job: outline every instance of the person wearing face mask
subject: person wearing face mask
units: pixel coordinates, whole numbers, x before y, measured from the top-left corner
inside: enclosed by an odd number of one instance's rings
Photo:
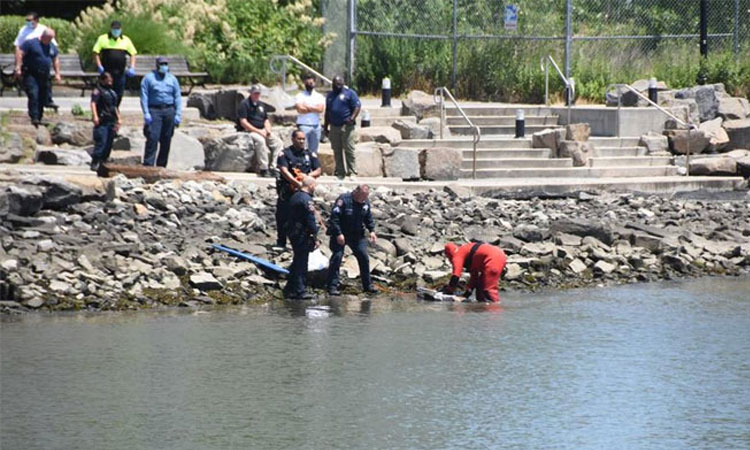
[[[98,171],[101,164],[106,162],[111,152],[114,138],[120,126],[120,116],[117,104],[117,95],[112,88],[113,84],[113,78],[108,72],[104,72],[99,77],[97,87],[92,91],[91,102],[92,120],[94,124],[93,136],[95,145],[92,157],[92,162],[90,167],[92,171]]]
[[[347,176],[353,179],[356,175],[355,145],[356,141],[355,130],[356,118],[361,110],[361,103],[356,93],[352,90],[345,86],[341,76],[336,76],[333,80],[332,90],[328,94],[326,98],[324,130],[330,140],[335,160],[335,174],[340,180]]]
[[[29,12],[26,16],[26,22],[24,26],[20,28],[14,42],[15,50],[16,55],[20,51],[20,47],[25,41],[33,39],[39,39],[48,28],[44,25],[39,23],[39,15],[35,12]],[[52,101],[52,84],[48,83],[47,101],[44,106],[57,109],[59,107]],[[58,42],[53,37],[52,44],[59,48]]]
[[[315,90],[315,77],[310,73],[303,75],[304,90],[298,94],[295,99],[295,108],[298,114],[297,121],[296,121],[298,128],[304,132],[308,148],[313,154],[317,153],[320,141],[322,130],[320,123],[320,114],[325,110],[325,98]]]
[[[148,73],[141,81],[141,106],[144,116],[144,133],[147,139],[144,154],[143,165],[166,167],[168,160],[171,142],[175,127],[180,126],[182,110],[180,85],[176,77],[169,73],[169,65],[166,57],[158,57],[156,61],[156,69]],[[157,159],[157,144],[159,148]]]
[[[122,34],[122,27],[120,21],[112,21],[109,32],[99,36],[93,47],[94,61],[100,74],[106,71],[112,75],[113,81],[113,89],[117,93],[118,105],[119,106],[124,92],[126,81],[126,77],[131,77],[135,76],[136,58],[136,50],[131,40],[126,36]],[[128,54],[130,57],[130,67],[126,67]]]
[[[41,37],[28,40],[22,43],[15,55],[15,76],[21,79],[28,98],[28,114],[34,126],[38,126],[41,122],[46,104],[50,81],[50,72],[54,68],[56,82],[61,81],[60,66],[57,47],[52,42],[55,36],[55,31],[49,28],[42,33]]]

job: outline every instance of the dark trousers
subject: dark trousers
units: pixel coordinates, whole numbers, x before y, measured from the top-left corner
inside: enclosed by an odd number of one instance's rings
[[[306,292],[306,283],[308,262],[310,250],[309,244],[305,242],[301,243],[296,243],[292,242],[293,258],[287,283],[284,289],[284,294],[286,298],[296,298]]]
[[[345,237],[346,243],[344,244],[349,246],[357,260],[359,265],[363,289],[366,290],[371,287],[371,281],[369,263],[369,257],[367,251],[367,241],[365,237],[357,238]],[[336,241],[336,237],[332,236],[330,240],[330,248],[332,252],[328,271],[327,284],[327,288],[330,290],[339,286],[339,271],[344,254],[345,246],[339,245]]]
[[[283,199],[280,196],[277,200],[275,216],[277,231],[277,244],[282,247],[286,245],[287,238],[285,229],[286,225],[289,215],[289,198]]]
[[[119,108],[123,96],[126,84],[126,76],[124,72],[118,75],[113,75],[113,85],[112,89],[113,89],[117,96],[117,104]]]
[[[28,114],[32,121],[38,121],[42,119],[44,106],[48,103],[49,85],[50,85],[49,72],[36,74],[32,72],[24,74],[23,81],[24,86],[28,99]]]
[[[146,129],[146,136],[147,138],[143,163],[146,166],[155,166],[166,167],[170,149],[171,141],[174,131],[175,107],[163,108],[165,109],[149,108],[149,111],[153,120],[151,124]],[[157,143],[159,146],[158,159],[157,156]]]
[[[93,135],[94,141],[94,150],[92,156],[92,160],[95,162],[106,162],[106,161],[110,155],[115,135],[114,123],[100,123],[100,125],[94,127]]]
[[[47,97],[46,101],[45,106],[54,104],[52,97],[52,91],[53,83],[49,80],[47,86]]]

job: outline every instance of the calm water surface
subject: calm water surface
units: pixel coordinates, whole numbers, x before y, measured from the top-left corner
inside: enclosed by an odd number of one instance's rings
[[[421,303],[408,299],[380,299],[363,306],[358,302],[343,303],[330,310],[289,310],[281,305],[193,314],[183,312],[20,317],[0,322],[0,447],[4,449],[414,449],[495,448],[614,449],[750,448],[750,279],[703,279],[694,281],[528,295],[506,294],[501,308]]]

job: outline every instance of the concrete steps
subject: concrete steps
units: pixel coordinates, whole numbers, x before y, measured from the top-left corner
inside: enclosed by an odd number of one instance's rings
[[[415,116],[404,116],[382,117],[371,117],[371,127],[390,127],[394,123],[399,120],[416,124],[417,121]],[[361,115],[358,121],[361,122]]]
[[[449,139],[421,139],[405,140],[400,143],[398,147],[407,148],[428,148],[435,147],[448,148],[473,149],[473,142],[471,138],[451,138]],[[477,145],[477,149],[531,149],[531,138],[518,138],[520,139],[501,137],[483,137]]]
[[[551,151],[548,149],[529,149],[520,148],[518,149],[477,149],[477,159],[549,159],[551,155]],[[473,150],[469,149],[470,150],[463,150],[463,156],[464,160],[471,160],[473,157]]]
[[[470,117],[475,116],[511,116],[515,117],[516,111],[520,109],[524,111],[525,116],[548,116],[553,115],[552,108],[544,106],[530,105],[508,106],[496,106],[492,105],[484,106],[476,106],[466,105],[468,106],[461,106],[466,115]],[[457,108],[446,106],[446,116],[459,116],[461,115]]]
[[[572,159],[561,159],[557,158],[553,159],[533,158],[503,158],[481,159],[478,158],[476,162],[477,169],[535,169],[558,168],[567,168],[572,167]],[[471,171],[473,163],[473,159],[463,159],[462,166],[462,170],[467,170]]]
[[[678,168],[674,166],[632,166],[628,167],[583,167],[561,168],[537,168],[477,169],[475,177],[485,179],[492,178],[599,178],[652,177],[675,176],[678,172]],[[472,173],[471,169],[461,169],[462,178],[472,178]]]
[[[599,147],[595,149],[596,156],[601,157],[639,157],[646,156],[648,150],[644,147]]]
[[[484,131],[484,126],[515,126],[515,115],[510,116],[474,116],[469,118],[474,124],[480,127]],[[550,115],[546,116],[525,116],[526,127],[539,125],[558,126],[558,116]],[[446,116],[446,123],[450,126],[468,125],[466,121],[462,116]]]
[[[589,167],[641,167],[646,166],[650,167],[657,166],[671,166],[673,159],[669,156],[627,156],[621,157],[597,157],[589,158]]]
[[[478,125],[480,128],[482,136],[497,135],[511,137],[515,135],[515,121],[513,125],[488,125],[484,126]],[[474,133],[473,128],[467,125],[454,125],[449,127],[452,134],[461,136],[463,135],[470,136]],[[557,124],[551,125],[532,125],[526,124],[525,129],[525,134],[528,135],[551,128],[557,128]]]

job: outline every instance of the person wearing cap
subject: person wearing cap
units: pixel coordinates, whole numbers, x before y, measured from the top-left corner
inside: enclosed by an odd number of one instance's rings
[[[171,142],[175,127],[180,126],[182,110],[180,85],[176,77],[169,73],[169,65],[166,57],[158,57],[156,61],[156,68],[144,76],[141,82],[141,94],[140,98],[144,119],[144,133],[147,138],[144,155],[143,164],[147,166],[155,166],[166,167],[168,160]],[[159,148],[157,159],[157,144]]]
[[[356,118],[361,108],[361,103],[356,93],[352,90],[345,86],[341,75],[333,78],[332,91],[328,93],[326,100],[324,126],[325,135],[329,137],[335,160],[335,174],[340,180],[347,176],[353,178],[356,174],[355,141],[356,143],[355,128]]]
[[[136,60],[136,50],[131,40],[126,36],[122,34],[122,27],[120,21],[112,21],[109,32],[99,36],[93,47],[94,61],[100,74],[106,71],[110,73],[113,78],[113,88],[117,95],[119,107],[124,92],[126,81],[126,77],[131,77],[135,75]],[[130,66],[126,68],[128,54],[130,57]]]
[[[296,121],[298,128],[304,132],[309,150],[313,153],[317,153],[322,132],[322,128],[320,122],[320,114],[324,112],[326,100],[323,96],[315,90],[315,77],[310,73],[303,75],[303,79],[305,90],[296,95],[295,102],[295,108],[298,114],[297,121]]]
[[[53,42],[55,33],[53,29],[47,28],[40,37],[24,41],[20,46],[15,56],[15,69],[14,73],[17,78],[22,78],[24,88],[28,98],[28,114],[33,125],[38,126],[41,122],[49,91],[50,71],[54,67],[55,81],[59,82],[61,78],[57,46]]]
[[[270,161],[274,161],[281,150],[283,145],[282,141],[272,133],[271,124],[266,110],[267,106],[260,102],[261,89],[259,85],[252,85],[250,89],[250,96],[241,102],[238,113],[238,129],[249,133],[252,139],[259,171],[260,177],[266,177],[270,176]]]
[[[16,55],[20,50],[20,46],[26,41],[40,38],[44,32],[49,28],[44,25],[39,23],[39,15],[35,12],[29,12],[26,16],[26,22],[24,26],[20,28],[14,41],[15,51]],[[47,83],[48,88],[47,99],[44,106],[54,108],[59,107],[54,102],[52,98],[52,83]],[[59,50],[58,42],[53,37],[52,42]]]
[[[499,302],[498,282],[505,272],[507,257],[503,250],[495,246],[481,242],[468,243],[461,246],[449,242],[445,246],[444,250],[446,257],[450,260],[453,269],[449,284],[443,288],[443,292],[451,294],[456,290],[461,274],[465,268],[470,274],[470,279],[466,291],[463,296],[468,298],[474,289],[477,289],[476,296],[477,301],[487,301],[495,303]]]

